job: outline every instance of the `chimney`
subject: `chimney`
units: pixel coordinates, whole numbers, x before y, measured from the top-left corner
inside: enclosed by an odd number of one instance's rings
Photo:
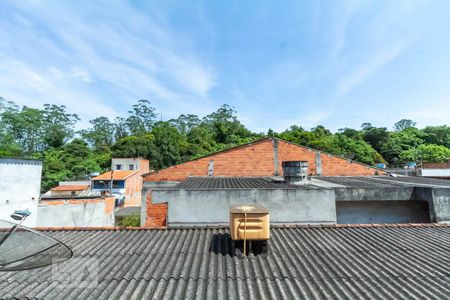
[[[283,161],[282,163],[283,175],[286,182],[293,184],[303,184],[307,182],[308,166],[308,161]]]

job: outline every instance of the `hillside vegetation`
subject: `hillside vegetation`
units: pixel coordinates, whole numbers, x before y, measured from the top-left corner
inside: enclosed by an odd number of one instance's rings
[[[404,119],[394,124],[393,131],[383,127],[377,127],[369,123],[363,123],[360,129],[344,128],[334,133],[320,125],[308,130],[296,125],[282,132],[255,133],[250,131],[239,121],[233,108],[225,104],[216,111],[202,118],[192,114],[182,114],[178,118],[159,122],[155,109],[148,100],[139,100],[126,115],[112,120],[102,115],[90,121],[89,128],[78,131],[74,130],[76,123],[80,121],[78,116],[67,111],[66,107],[57,105],[47,104],[40,108],[21,107],[0,97],[0,157],[23,157],[43,160],[43,173],[42,190],[45,191],[64,180],[85,179],[91,172],[101,172],[109,169],[111,157],[144,157],[149,159],[153,169],[159,169],[227,148],[245,143],[268,136],[279,138],[368,164],[387,163],[394,167],[408,161],[431,162],[442,162],[450,159],[450,127],[446,125],[438,126],[428,126],[422,129],[416,128],[413,121]]]

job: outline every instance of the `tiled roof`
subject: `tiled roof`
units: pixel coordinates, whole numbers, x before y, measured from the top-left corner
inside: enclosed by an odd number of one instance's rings
[[[203,228],[156,230],[114,230],[62,231],[46,232],[71,246],[75,257],[67,262],[68,275],[62,281],[83,276],[83,270],[97,263],[98,285],[88,286],[82,284],[68,285],[52,279],[51,267],[19,272],[0,273],[0,293],[4,298],[15,297],[25,297],[41,299],[211,299],[386,299],[447,299],[450,292],[450,227],[379,226],[357,227],[294,227],[272,228],[269,253],[266,257],[250,255],[242,260],[230,255],[230,244],[228,228]]]
[[[50,190],[52,191],[83,191],[89,188],[89,185],[61,185],[56,187],[55,187]]]
[[[113,180],[122,180],[126,179],[131,176],[137,173],[138,173],[138,171],[126,170],[117,170],[113,172]],[[110,180],[111,178],[111,171],[109,171],[93,178],[93,180]]]
[[[300,185],[295,185],[289,184],[281,180],[275,180],[270,177],[188,177],[186,180],[170,188],[176,190],[180,189],[191,190],[226,189],[302,189],[306,186]]]

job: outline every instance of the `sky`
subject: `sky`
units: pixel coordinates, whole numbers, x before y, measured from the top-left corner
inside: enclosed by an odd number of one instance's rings
[[[295,124],[307,129],[320,124],[334,130],[346,127],[359,128],[364,121],[391,129],[394,123],[403,118],[415,120],[419,126],[450,124],[450,0],[418,1],[413,0],[317,1],[97,1],[17,1],[1,0],[0,5],[0,96],[21,105],[40,107],[46,103],[64,105],[83,120],[77,126],[86,128],[89,120],[101,116],[124,116],[139,99],[148,99],[165,120],[189,113],[204,116],[214,111],[223,104],[230,104],[237,110],[239,119],[250,129],[257,132],[265,132],[270,128],[280,132]]]

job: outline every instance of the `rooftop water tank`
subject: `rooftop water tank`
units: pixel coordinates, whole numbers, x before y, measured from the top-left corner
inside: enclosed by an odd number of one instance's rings
[[[232,241],[232,247],[234,252],[237,256],[246,255],[251,248],[254,253],[261,252],[259,253],[267,254],[268,248],[268,241],[270,237],[270,230],[269,213],[268,209],[260,205],[253,204],[251,205],[239,205],[230,207],[230,233]]]
[[[302,182],[307,178],[308,172],[308,161],[283,161],[282,163],[283,175],[286,182],[293,183],[297,183]]]

